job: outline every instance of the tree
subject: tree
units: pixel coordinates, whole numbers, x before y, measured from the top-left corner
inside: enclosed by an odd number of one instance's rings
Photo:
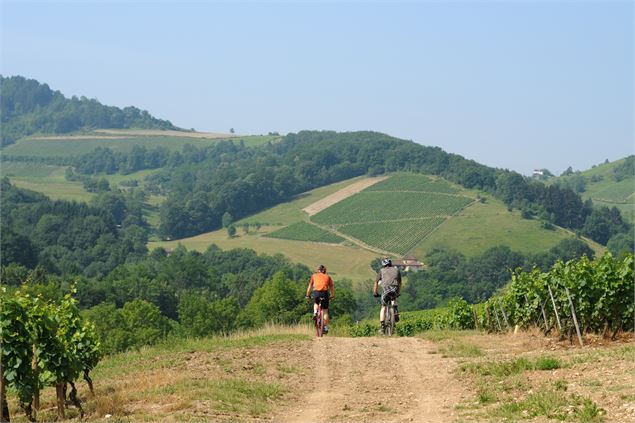
[[[260,326],[268,322],[283,324],[290,324],[297,323],[302,315],[307,312],[307,308],[303,300],[304,295],[303,288],[298,285],[290,279],[286,278],[283,272],[277,272],[270,281],[266,282],[262,287],[257,289],[249,302],[238,317],[238,325],[244,327],[253,327]]]
[[[225,212],[222,217],[222,225],[224,228],[228,228],[233,222],[233,217],[229,212]]]
[[[245,235],[248,234],[249,230],[249,223],[246,222],[241,225],[243,232]]]
[[[235,131],[233,127],[231,128],[230,129],[230,133],[233,134],[235,133]]]
[[[227,228],[227,232],[229,237],[233,237],[235,236],[237,231],[236,232],[236,227],[233,225],[229,225]]]

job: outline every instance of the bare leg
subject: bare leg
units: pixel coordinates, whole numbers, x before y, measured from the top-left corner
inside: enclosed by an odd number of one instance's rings
[[[386,307],[384,306],[383,305],[380,309],[380,322],[384,322],[385,320],[385,315]]]
[[[327,325],[328,325],[329,321],[329,316],[328,309],[323,309],[324,320],[324,324]]]

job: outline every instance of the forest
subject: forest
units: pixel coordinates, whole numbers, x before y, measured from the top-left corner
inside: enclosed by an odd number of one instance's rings
[[[155,118],[146,111],[133,107],[120,108],[103,105],[95,99],[74,96],[68,99],[61,92],[51,90],[47,84],[41,84],[37,81],[19,76],[4,77],[0,75],[0,112],[2,128],[0,135],[0,146],[6,146],[23,137],[34,134],[64,134],[80,130],[115,128],[178,129],[168,121]]]

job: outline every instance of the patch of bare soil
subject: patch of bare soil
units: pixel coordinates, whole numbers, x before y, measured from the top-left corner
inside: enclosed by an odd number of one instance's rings
[[[387,178],[387,176],[366,178],[349,185],[326,197],[311,204],[303,209],[303,210],[311,216],[365,189]]]
[[[556,338],[544,337],[540,331],[534,332],[521,332],[517,334],[496,334],[467,336],[462,339],[478,346],[486,353],[482,358],[466,360],[470,362],[512,360],[521,357],[536,359],[540,357],[553,357],[560,361],[562,367],[552,370],[542,370],[526,372],[518,379],[522,384],[522,388],[510,390],[510,396],[517,400],[522,400],[526,395],[548,387],[558,386],[567,393],[589,398],[603,410],[603,422],[635,423],[635,354],[633,350],[633,333],[622,335],[616,342],[597,336],[589,335],[585,336],[585,347],[579,347],[577,343],[571,344],[566,340],[561,342]],[[533,420],[529,418],[522,419],[529,421],[553,421],[539,417]]]
[[[455,405],[470,395],[453,377],[454,360],[441,358],[436,352],[436,347],[430,342],[417,338],[330,338],[314,339],[310,361],[311,373],[298,389],[302,394],[298,401],[282,407],[273,417],[273,421],[285,423],[324,422],[440,422],[453,421],[456,416]]]
[[[219,138],[229,138],[241,135],[220,133],[202,132],[179,131],[171,130],[161,130],[139,129],[132,129],[128,130],[124,129],[120,130],[114,129],[101,129],[93,131],[97,133],[120,135],[154,136],[172,136],[196,138],[206,138],[210,139]]]

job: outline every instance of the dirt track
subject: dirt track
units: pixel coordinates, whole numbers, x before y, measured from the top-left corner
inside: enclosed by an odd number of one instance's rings
[[[377,177],[365,178],[341,189],[334,193],[311,204],[303,209],[309,216],[311,216],[361,191],[387,178],[387,176]]]
[[[285,423],[324,422],[370,422],[374,421],[391,422],[448,422],[456,419],[454,406],[461,400],[463,389],[451,373],[454,365],[452,360],[443,359],[437,354],[435,345],[419,338],[325,338],[313,340],[312,347],[311,380],[316,383],[302,386],[301,400],[280,410],[272,421]]]

